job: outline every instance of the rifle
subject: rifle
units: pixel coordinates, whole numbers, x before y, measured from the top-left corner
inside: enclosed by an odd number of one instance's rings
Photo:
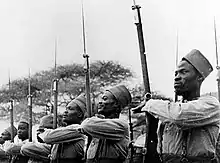
[[[32,140],[32,102],[31,87],[31,83],[30,72],[30,68],[29,71],[29,75],[28,90],[28,97],[27,95],[28,101],[29,115],[29,142],[33,141]]]
[[[178,30],[177,32],[177,38],[176,51],[176,67],[178,63],[178,49],[179,51],[178,46]],[[178,101],[178,96],[175,92],[175,99],[174,100],[175,102]]]
[[[85,79],[86,83],[85,82],[86,99],[86,105],[88,116],[89,117],[91,117],[93,115],[92,112],[91,102],[90,91],[90,72],[89,59],[89,55],[87,54],[86,47],[86,41],[85,24],[85,18],[84,13],[83,0],[81,0],[81,9],[82,23],[82,27],[83,43],[83,58],[85,58],[86,64],[86,66],[84,68],[85,75]],[[86,157],[87,151],[92,140],[92,137],[90,136],[88,136],[88,138],[86,150],[84,158],[86,161]]]
[[[57,55],[56,51],[57,47],[57,43],[55,39],[55,58],[54,63],[55,61],[54,65],[54,69],[55,77],[53,81],[53,91],[54,99],[53,112],[54,116],[53,117],[53,128],[56,129],[57,127],[57,111],[58,95],[58,83],[57,74],[56,59],[56,55]]]
[[[9,101],[10,105],[9,103],[10,118],[11,133],[11,142],[14,142],[14,135],[15,137],[14,129],[14,125],[13,122],[14,124],[13,115],[14,110],[13,107],[14,109],[13,104],[13,100],[10,94],[11,87],[10,76],[10,70],[9,72]]]
[[[217,80],[218,94],[218,99],[220,102],[220,68],[218,64],[218,47],[217,36],[216,29],[215,16],[214,19],[214,30],[215,42],[215,46],[216,58],[216,62],[217,76]]]
[[[84,69],[85,75],[85,79],[86,83],[85,83],[86,99],[86,104],[88,116],[91,117],[92,115],[91,101],[90,92],[90,74],[89,59],[89,55],[87,54],[86,47],[86,42],[85,25],[85,18],[84,13],[83,0],[81,1],[82,21],[82,27],[83,43],[83,59],[84,57],[86,61],[86,65]]]
[[[156,149],[157,145],[157,135],[156,131],[158,126],[158,119],[154,118],[153,116],[146,112],[146,133],[145,146],[143,152],[143,163],[144,163],[146,159],[147,161],[157,163],[155,162],[159,162],[159,157]],[[144,87],[144,92],[146,96],[146,100],[148,100],[151,98],[151,94],[149,80],[147,65],[146,59],[145,48],[143,33],[141,18],[140,9],[141,7],[138,5],[136,5],[135,0],[133,0],[134,4],[132,7],[132,10],[136,11],[135,14],[135,24],[137,28],[137,30],[139,45],[140,54],[142,70],[143,79]]]
[[[130,142],[129,146],[130,150],[130,156],[129,163],[133,163],[134,148],[132,142],[133,144],[133,125],[131,119],[131,107],[128,108],[128,112],[129,126],[129,132]]]

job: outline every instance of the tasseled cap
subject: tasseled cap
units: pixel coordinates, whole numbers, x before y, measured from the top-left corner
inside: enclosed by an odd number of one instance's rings
[[[11,134],[12,134],[12,130],[11,126],[7,128],[4,130],[8,132]],[[14,136],[17,135],[17,131],[16,127],[13,126]]]
[[[53,116],[51,115],[45,115],[47,116],[43,116],[40,120],[39,129],[47,128],[48,129],[52,129],[53,127]]]
[[[80,108],[84,114],[85,114],[87,110],[86,109],[86,99],[85,94],[82,94],[80,95],[70,102],[67,106],[68,108],[68,106],[72,106],[73,104],[77,104]]]
[[[131,104],[131,95],[128,89],[123,85],[120,85],[116,86],[106,90],[107,91],[111,92],[118,101],[122,106],[123,107],[127,106],[130,102]]]
[[[27,115],[22,115],[19,122],[20,124],[21,122],[29,124],[29,118],[28,120],[29,116]]]
[[[194,49],[184,57],[181,59],[185,59],[186,60],[195,67],[200,74],[205,78],[213,71],[213,67],[212,66],[208,60],[199,50]]]

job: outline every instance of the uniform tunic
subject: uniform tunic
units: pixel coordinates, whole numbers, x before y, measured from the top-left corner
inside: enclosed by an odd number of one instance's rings
[[[12,156],[11,163],[27,163],[29,158],[30,157],[23,156],[21,155],[20,150],[22,146],[23,145],[28,142],[28,139],[27,139],[23,141],[17,137],[19,136],[17,134],[14,139],[14,142],[12,143],[9,141],[5,142],[4,147],[5,152],[10,155]]]
[[[217,140],[220,124],[220,107],[219,103],[217,99],[211,96],[204,96],[195,100],[189,101],[185,103],[177,102],[176,103],[167,101],[157,100],[149,100],[146,104],[142,110],[149,112],[156,117],[161,121],[163,125],[159,124],[158,135],[159,139],[158,152],[163,154],[162,155],[164,162],[168,162],[177,163],[184,159],[188,159],[192,162],[211,162],[211,160],[215,160],[216,154],[215,148]]]
[[[44,143],[38,143],[40,142],[32,143],[34,142],[29,142],[25,144],[21,147],[21,154],[25,156],[29,156],[31,158],[28,163],[32,162],[35,163],[33,162],[39,163],[37,162],[42,163],[48,163],[49,161],[49,157],[48,157],[50,153],[51,145]]]
[[[129,144],[128,127],[127,122],[124,121],[120,119],[101,119],[97,117],[91,117],[93,118],[88,118],[84,121],[83,121],[81,125],[82,127],[82,132],[84,132],[89,135],[92,136],[92,140],[87,151],[87,162],[98,163],[121,163],[126,159],[128,152],[128,142]]]
[[[79,125],[75,124],[70,126],[58,128],[54,130],[47,130],[43,133],[39,135],[45,143],[52,144],[53,144],[53,146],[51,150],[51,159],[54,161],[52,162],[67,163],[69,162],[74,163],[81,163],[84,156],[84,152],[85,136],[78,132],[78,129]]]

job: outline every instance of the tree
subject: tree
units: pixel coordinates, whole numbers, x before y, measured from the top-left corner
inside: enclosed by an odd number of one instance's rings
[[[133,75],[130,69],[126,68],[119,63],[111,61],[96,61],[90,64],[90,80],[91,92],[95,98],[99,93],[101,88],[106,87],[104,86],[114,85],[130,78],[134,76]],[[59,98],[60,96],[59,104],[65,104],[75,97],[86,90],[84,85],[85,81],[84,65],[75,63],[71,64],[72,65],[57,66],[57,77],[59,81]],[[53,80],[55,77],[54,72],[54,68],[39,72],[35,74],[31,77],[31,92],[33,96],[33,103],[39,105],[46,105],[46,101],[51,98],[52,92],[51,94]],[[28,93],[28,78],[22,78],[24,79],[19,79],[11,81],[11,90],[8,89],[8,85],[4,85],[0,91],[0,102],[7,102],[11,98],[19,102],[26,98]]]

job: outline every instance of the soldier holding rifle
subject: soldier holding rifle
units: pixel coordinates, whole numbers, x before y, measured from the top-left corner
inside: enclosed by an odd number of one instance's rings
[[[52,146],[50,157],[51,161],[51,163],[82,163],[83,161],[84,154],[85,136],[78,132],[78,129],[81,123],[84,119],[85,114],[86,116],[86,99],[84,94],[81,94],[73,100],[67,105],[66,110],[63,115],[63,121],[66,125],[66,127],[62,127],[55,129],[51,130],[51,129],[46,130],[41,134],[39,134],[39,136],[45,143],[54,145]]]
[[[92,138],[88,148],[86,158],[87,158],[86,163],[122,163],[126,159],[128,152],[129,137],[128,126],[127,122],[120,119],[119,120],[119,116],[123,108],[127,106],[131,101],[131,95],[127,88],[123,85],[119,85],[106,90],[103,94],[100,99],[98,103],[98,115],[84,120],[81,125],[80,132],[91,136]]]
[[[201,85],[205,79],[213,70],[212,66],[202,53],[198,50],[193,50],[182,58],[175,71],[174,86],[176,94],[182,96],[183,100],[179,102],[174,102],[150,99],[141,110],[149,113],[160,120],[165,125],[159,125],[158,134],[158,152],[160,153],[161,159],[164,163],[181,163],[179,162],[188,163],[212,163],[217,162],[215,148],[219,131],[220,123],[220,106],[218,101],[215,97],[209,96],[200,96],[200,89]]]

